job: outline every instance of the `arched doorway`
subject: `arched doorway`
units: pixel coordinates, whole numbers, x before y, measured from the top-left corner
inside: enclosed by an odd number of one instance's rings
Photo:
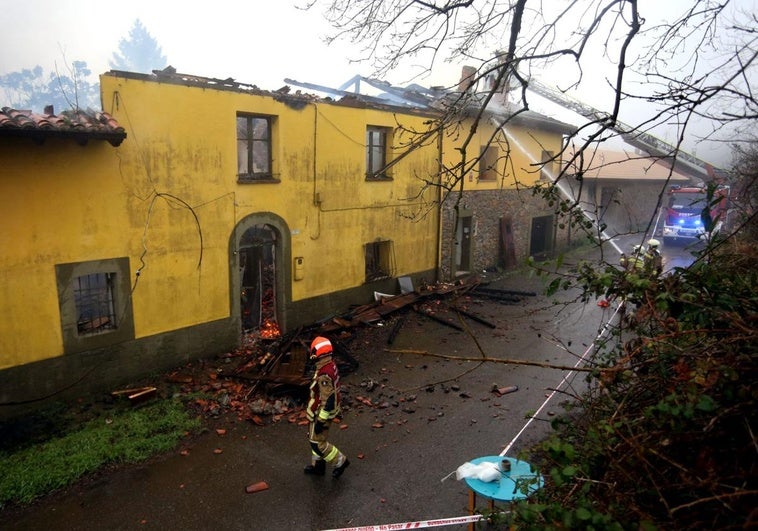
[[[278,329],[278,323],[276,293],[276,253],[277,235],[272,226],[261,224],[249,228],[242,234],[238,251],[238,261],[241,283],[240,316],[243,333],[254,330],[264,331]]]
[[[291,297],[289,280],[290,276],[289,258],[290,248],[289,232],[283,220],[274,214],[268,213],[258,213],[246,217],[236,226],[232,239],[231,259],[232,315],[239,323],[242,335],[253,333],[262,337],[274,337],[287,329],[287,309]]]

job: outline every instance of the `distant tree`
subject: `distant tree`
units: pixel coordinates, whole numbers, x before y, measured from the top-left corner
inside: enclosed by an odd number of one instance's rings
[[[114,52],[110,65],[113,69],[134,72],[148,73],[155,69],[162,69],[168,64],[166,58],[156,40],[150,34],[140,20],[136,19],[129,33],[128,38],[122,38],[119,43],[119,51]]]
[[[753,138],[747,141],[733,145],[733,165],[731,176],[732,194],[731,192],[733,210],[737,218],[733,222],[742,226],[742,234],[753,243],[758,242],[758,139]]]
[[[65,73],[57,70],[47,74],[39,64],[33,68],[9,73],[0,76],[0,88],[3,94],[2,98],[5,103],[11,107],[41,112],[47,105],[53,105],[56,112],[68,109],[83,109],[99,107],[99,84],[90,81],[91,72],[84,61],[73,61]]]

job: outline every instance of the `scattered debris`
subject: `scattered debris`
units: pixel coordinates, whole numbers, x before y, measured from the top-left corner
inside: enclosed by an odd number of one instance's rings
[[[359,366],[346,345],[354,335],[354,327],[389,325],[387,342],[391,344],[401,332],[410,310],[461,332],[465,328],[459,324],[462,316],[484,326],[496,328],[495,324],[469,311],[477,296],[518,299],[531,293],[485,288],[477,277],[450,282],[414,287],[410,279],[403,279],[400,295],[381,295],[376,301],[351,308],[349,312],[282,334],[274,320],[264,320],[260,329],[245,330],[238,349],[219,356],[217,365],[210,361],[198,361],[203,371],[191,365],[175,371],[166,377],[167,383],[181,386],[180,392],[197,394],[193,404],[204,416],[217,417],[226,413],[236,414],[238,419],[261,426],[284,419],[293,424],[306,425],[308,420],[295,414],[304,407],[307,387],[310,383],[313,369],[307,353],[312,336],[328,333],[335,349],[335,356],[341,375],[347,375]],[[353,397],[348,395],[343,400],[374,408],[390,408],[391,402],[359,396]],[[132,400],[152,396],[156,391],[154,387],[115,392],[129,395]],[[385,388],[383,383],[370,379],[360,385],[369,394]],[[427,386],[427,392],[434,392],[434,386]],[[406,407],[405,412],[414,412],[413,408]],[[459,388],[455,385],[452,390],[458,392]],[[443,386],[444,393],[451,390]],[[389,322],[390,315],[397,317]]]
[[[492,392],[499,396],[501,396],[518,391],[518,386],[511,386],[499,387],[495,384],[493,384]]]
[[[524,297],[532,297],[538,294],[534,292],[489,288],[478,286],[473,290],[473,294],[484,296],[505,304],[513,304],[521,302]]]
[[[115,397],[126,395],[131,402],[136,404],[154,396],[157,392],[157,387],[141,387],[139,388],[125,389],[111,392],[111,395]]]
[[[259,492],[269,489],[269,485],[264,481],[260,481],[249,485],[245,488],[247,494]]]

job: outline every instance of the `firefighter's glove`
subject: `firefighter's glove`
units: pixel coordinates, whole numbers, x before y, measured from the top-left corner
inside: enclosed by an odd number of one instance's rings
[[[320,434],[324,432],[327,428],[326,429],[326,424],[322,422],[319,420],[317,420],[314,425],[314,434]]]

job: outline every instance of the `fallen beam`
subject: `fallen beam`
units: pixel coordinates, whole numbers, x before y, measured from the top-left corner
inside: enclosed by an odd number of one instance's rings
[[[452,307],[453,310],[468,318],[473,320],[488,327],[493,329],[497,327],[495,324],[488,321],[474,314],[461,309],[456,307]]]
[[[516,296],[535,296],[538,294],[536,292],[526,291],[513,290],[493,288],[488,288],[479,286],[474,289],[474,292],[488,293],[493,294],[498,294]]]
[[[426,317],[439,323],[452,328],[459,331],[464,331],[463,327],[438,317],[430,313],[422,311],[414,307],[414,311]]]

